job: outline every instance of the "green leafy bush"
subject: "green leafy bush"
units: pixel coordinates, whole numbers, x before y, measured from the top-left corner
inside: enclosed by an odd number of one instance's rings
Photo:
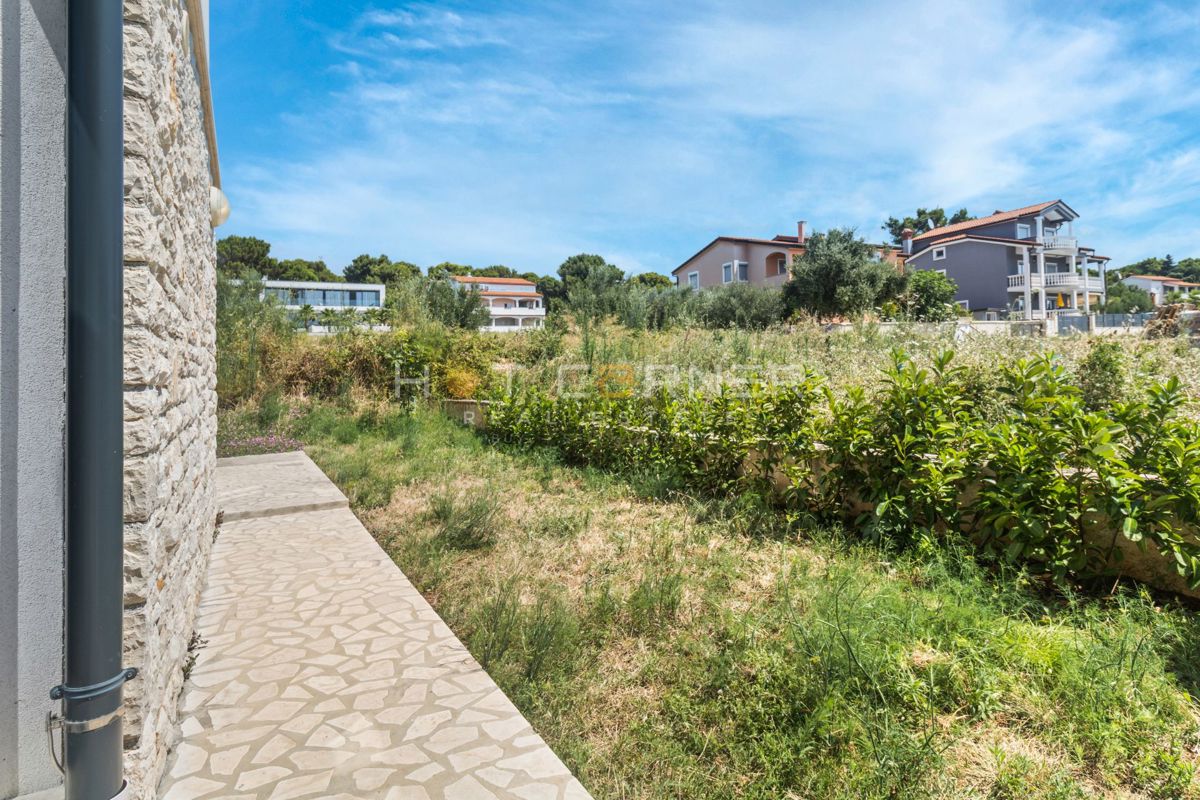
[[[1092,411],[1108,408],[1126,398],[1127,390],[1126,361],[1123,348],[1119,342],[1112,338],[1096,338],[1090,342],[1087,355],[1079,362],[1077,378],[1085,406]]]
[[[691,490],[724,496],[756,496],[787,511],[852,521],[873,539],[907,547],[928,532],[950,540],[969,536],[997,559],[1038,565],[1061,582],[1113,573],[1132,548],[1156,549],[1179,576],[1195,587],[1200,579],[1200,427],[1178,413],[1185,400],[1177,379],[1151,386],[1139,401],[1114,404],[1109,412],[1088,410],[1080,390],[1068,381],[1063,367],[1048,355],[1004,366],[995,394],[976,391],[978,383],[968,371],[953,366],[950,351],[924,367],[897,351],[883,381],[870,391],[854,387],[835,393],[810,374],[785,385],[757,381],[707,392],[660,390],[647,396],[599,391],[559,399],[532,387],[494,404],[488,414],[491,436],[519,446],[556,448],[566,460],[634,474],[656,474]]]

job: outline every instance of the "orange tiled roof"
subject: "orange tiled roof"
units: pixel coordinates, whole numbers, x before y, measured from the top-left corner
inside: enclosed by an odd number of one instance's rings
[[[985,217],[939,227],[913,237],[914,241],[958,231],[968,230],[973,228],[996,223],[1010,221],[1025,215],[1039,212],[1061,201],[1053,200],[1009,211],[999,212]]]
[[[1132,275],[1124,277],[1129,278],[1148,280],[1186,286],[1200,286],[1200,284],[1186,281],[1182,279],[1170,276],[1150,275]]]
[[[498,284],[535,286],[536,284],[525,279],[519,278],[509,278],[473,276],[456,276],[452,275],[449,279],[467,283],[479,283]]]

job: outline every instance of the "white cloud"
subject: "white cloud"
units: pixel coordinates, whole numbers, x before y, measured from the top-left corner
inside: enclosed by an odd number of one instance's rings
[[[1199,64],[1191,50],[1146,46],[1147,36],[1169,37],[1200,28],[1197,14],[1171,7],[1124,19],[1101,18],[1087,11],[1047,15],[1025,3],[978,0],[965,4],[917,1],[803,8],[785,2],[610,8],[571,6],[552,12],[455,13],[428,4],[370,12],[330,40],[331,48],[354,59],[340,68],[345,87],[307,119],[319,131],[299,162],[278,163],[264,157],[237,179],[243,210],[288,256],[316,246],[336,264],[370,248],[429,263],[446,259],[550,270],[570,252],[598,250],[631,265],[668,271],[714,234],[788,231],[800,215],[819,228],[850,224],[874,239],[884,217],[923,205],[969,206],[976,214],[1061,196],[1081,212],[1082,236],[1117,259],[1141,257],[1168,239],[1181,252],[1200,252],[1199,228],[1200,146],[1194,138],[1200,111]],[[1132,228],[1156,232],[1156,239],[1129,236]]]

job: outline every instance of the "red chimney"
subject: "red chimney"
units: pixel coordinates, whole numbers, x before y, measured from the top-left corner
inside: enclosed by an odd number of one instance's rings
[[[915,232],[912,228],[906,228],[901,231],[902,245],[902,250],[905,255],[911,255],[912,249],[912,242]]]
[[[803,244],[806,240],[806,221],[802,220],[797,222],[797,233],[798,243]]]

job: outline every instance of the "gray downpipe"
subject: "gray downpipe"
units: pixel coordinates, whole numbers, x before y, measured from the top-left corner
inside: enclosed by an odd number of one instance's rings
[[[51,693],[63,701],[65,800],[109,800],[123,791],[122,685],[136,673],[122,668],[123,556],[123,149],[122,0],[68,0],[67,235],[67,400],[65,636],[65,683]]]

